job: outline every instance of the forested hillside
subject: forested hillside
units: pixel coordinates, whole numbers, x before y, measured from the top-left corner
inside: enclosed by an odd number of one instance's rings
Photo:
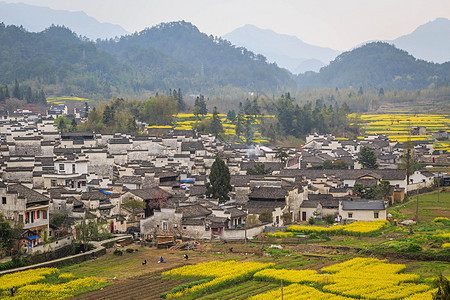
[[[94,43],[82,40],[67,28],[53,26],[40,33],[30,33],[20,27],[12,26],[6,26],[0,23],[0,82],[4,84],[12,84],[15,80],[32,83],[40,87],[46,87],[47,94],[57,93],[68,94],[74,93],[85,95],[101,95],[105,98],[111,97],[111,87],[129,89],[125,81],[134,78],[132,69],[121,63],[113,56],[97,48]]]
[[[379,42],[367,44],[348,52],[343,53],[339,56],[327,66],[321,69],[319,73],[309,73],[298,76],[298,82],[300,87],[305,88],[322,88],[326,87],[335,88],[344,88],[353,87],[395,89],[420,89],[428,87],[433,84],[438,85],[448,85],[450,77],[450,62],[443,64],[436,64],[416,59],[404,51],[396,48],[390,44]]]
[[[65,27],[53,26],[40,33],[30,33],[20,27],[0,25],[0,84],[12,84],[16,79],[29,85],[45,86],[47,94],[73,94],[104,99],[110,98],[115,95],[142,95],[149,91],[165,91],[175,87],[188,91],[199,92],[215,88],[234,87],[249,91],[273,91],[295,88],[296,84],[292,75],[288,71],[266,62],[264,57],[250,52],[243,48],[237,48],[225,41],[202,33],[193,24],[182,22],[174,22],[147,29],[137,34],[126,36],[116,41],[112,40],[94,43],[81,38]]]
[[[266,61],[264,56],[233,45],[223,39],[206,35],[189,23],[181,21],[162,24],[118,39],[93,42],[79,37],[68,28],[53,26],[39,33],[30,33],[20,27],[0,25],[0,85],[12,85],[15,81],[34,90],[44,89],[46,95],[72,95],[98,99],[109,99],[115,96],[138,98],[146,98],[152,93],[167,93],[170,89],[181,88],[185,94],[204,94],[212,96],[218,93],[226,94],[238,90],[242,96],[251,92],[279,95],[287,91],[296,91],[300,88],[351,88],[398,90],[406,89],[410,90],[448,86],[450,75],[450,63],[435,64],[416,59],[405,52],[385,43],[372,43],[342,54],[318,73],[310,72],[296,77],[288,71]]]
[[[124,36],[117,40],[102,41],[98,44],[100,48],[116,55],[140,71],[146,74],[152,73],[152,77],[140,82],[143,88],[149,89],[169,83],[173,86],[180,87],[184,90],[204,90],[218,86],[231,86],[238,87],[252,91],[273,91],[295,88],[295,84],[292,74],[274,64],[268,64],[264,55],[258,55],[242,47],[236,47],[226,40],[201,33],[193,24],[182,21],[177,22],[164,23],[131,35]]]

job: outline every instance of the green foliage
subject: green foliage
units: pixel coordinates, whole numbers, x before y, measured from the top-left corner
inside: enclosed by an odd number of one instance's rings
[[[74,127],[72,120],[64,116],[60,116],[55,119],[54,123],[57,128],[59,132],[70,132],[75,130],[76,128],[76,122]]]
[[[247,175],[262,175],[271,174],[272,172],[271,168],[266,169],[264,164],[260,163],[262,164],[256,164],[255,163],[254,168],[248,168],[246,171]]]
[[[308,220],[308,224],[313,225],[316,223],[316,220],[314,216],[311,216]]]
[[[273,220],[272,212],[268,210],[264,210],[259,216],[259,221],[263,223],[271,223]]]
[[[383,87],[378,90],[380,96],[385,96],[385,89],[414,90],[420,88],[427,88],[431,83],[438,84],[442,78],[449,78],[449,71],[446,64],[434,64],[422,60],[418,60],[403,50],[398,49],[388,43],[380,42],[373,42],[347,52],[341,54],[327,66],[321,69],[319,73],[299,75],[297,82],[301,88],[337,87],[337,88],[360,87],[360,92],[353,97],[365,97],[362,87],[376,88]]]
[[[219,134],[223,132],[224,131],[223,126],[220,119],[218,115],[217,107],[214,107],[213,116],[212,115],[211,126],[211,131],[215,136],[217,138]]]
[[[171,125],[174,119],[173,117],[177,112],[178,102],[177,102],[169,97],[161,96],[149,99],[145,102],[143,109],[140,114],[142,118],[142,120],[146,122],[151,125]]]
[[[363,183],[358,183],[354,185],[353,190],[355,194],[362,198],[369,199],[385,199],[388,195],[391,189],[390,182],[385,180],[381,180],[379,184],[371,187],[367,187],[362,184]]]
[[[169,294],[172,294],[183,290],[189,288],[193,287],[193,286],[201,284],[206,283],[212,280],[213,279],[208,278],[207,279],[203,279],[187,283],[181,285],[171,289],[171,290],[168,291],[161,294],[160,295],[161,298],[167,298],[165,297]]]
[[[131,248],[127,248],[126,251],[128,253],[132,253],[135,251]]]
[[[13,242],[19,237],[22,230],[23,229],[19,226],[15,227],[10,224],[4,217],[1,213],[0,216],[0,252],[3,250],[9,250],[12,245]]]
[[[19,258],[18,259],[14,259],[6,262],[4,263],[0,263],[0,271],[12,269],[22,267],[27,265],[28,264],[26,260]]]
[[[439,275],[433,282],[433,286],[438,289],[437,290],[433,295],[433,300],[446,300],[450,299],[450,282],[446,277],[441,274],[439,274]]]
[[[123,251],[119,250],[120,249],[115,249],[113,253],[114,255],[118,256],[122,256],[123,255]]]
[[[329,214],[325,216],[324,219],[325,223],[330,225],[334,223],[335,219],[333,215]]]
[[[333,162],[332,162],[329,160],[325,160],[323,164],[322,163],[322,168],[325,169],[348,169],[348,164],[343,160],[337,160]]]
[[[236,112],[233,110],[229,110],[227,114],[227,119],[232,122],[234,122],[236,118]]]
[[[67,214],[59,212],[55,212],[51,217],[49,221],[50,225],[54,226],[55,228],[59,228],[61,227],[68,216]]]
[[[364,169],[377,169],[378,167],[377,161],[377,157],[375,153],[371,148],[367,146],[363,146],[360,151],[358,159],[358,162],[361,163]]]
[[[286,249],[270,248],[265,251],[273,257],[276,258],[282,257],[280,256],[285,256],[291,253],[290,252],[288,249]]]
[[[282,131],[285,135],[291,135],[299,138],[315,132],[320,133],[331,133],[340,136],[349,135],[347,134],[355,135],[356,133],[353,125],[351,125],[347,116],[349,112],[348,107],[344,106],[326,106],[322,100],[317,100],[313,108],[311,101],[301,106],[299,106],[288,92],[275,102],[275,112]]]
[[[223,160],[218,157],[217,156],[211,168],[209,178],[209,182],[206,183],[206,196],[209,198],[218,199],[219,203],[226,202],[229,198],[228,194],[232,189],[230,182],[230,173],[228,167]]]

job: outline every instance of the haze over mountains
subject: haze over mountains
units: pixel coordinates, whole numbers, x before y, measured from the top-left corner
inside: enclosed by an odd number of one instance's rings
[[[301,73],[312,70],[318,72],[320,68],[324,66],[334,59],[341,52],[329,48],[321,47],[308,44],[296,37],[277,33],[269,29],[262,29],[255,26],[247,24],[242,27],[238,28],[222,37],[226,39],[238,46],[242,46],[256,53],[260,53],[267,57],[270,62],[275,62],[280,66],[289,70],[294,74]]]
[[[340,53],[340,51],[308,44],[296,37],[277,33],[268,29],[262,29],[252,25],[245,25],[223,36],[236,45],[245,47],[253,52],[265,55],[270,62],[275,62],[280,66],[289,70],[295,74],[303,73],[307,71],[312,71],[317,72],[323,67],[336,58]],[[432,62],[441,63],[450,61],[450,20],[443,18],[438,19],[420,26],[411,33],[390,41],[384,41],[395,45],[398,48],[406,51],[410,54],[417,58]],[[355,46],[356,48],[368,42]]]
[[[400,37],[394,40],[388,42],[392,43],[397,47],[406,51],[410,54],[417,58],[438,63],[442,63],[450,61],[450,20],[443,18],[438,18],[433,21],[420,26],[411,33]]]
[[[34,6],[21,3],[10,3],[0,2],[0,21],[8,25],[13,25],[22,26],[29,31],[34,32],[40,32],[52,25],[59,25],[67,27],[79,35],[87,37],[92,40],[110,38],[118,37],[130,33],[119,25],[108,23],[102,23],[83,12],[74,12],[63,10],[56,10],[45,7]]]
[[[167,91],[171,88],[180,88],[186,92],[212,94],[236,89],[247,92],[267,92],[271,94],[302,88],[360,88],[409,89],[448,86],[450,79],[450,62],[439,64],[423,61],[386,43],[369,43],[341,54],[333,49],[308,45],[295,37],[279,34],[250,25],[234,31],[234,37],[241,38],[241,42],[253,43],[259,50],[250,51],[245,47],[234,45],[227,40],[203,33],[193,24],[182,21],[163,23],[134,34],[127,34],[117,39],[92,42],[79,37],[80,34],[96,39],[97,35],[110,25],[97,22],[91,31],[73,33],[68,21],[62,23],[70,29],[53,26],[41,32],[33,33],[21,27],[0,25],[0,84],[12,84],[16,80],[44,88],[51,94],[72,94],[105,98],[118,95],[140,96],[149,92]],[[448,61],[448,30],[450,22],[446,19],[439,19],[422,26],[412,33],[395,41],[419,53],[434,53],[435,60]],[[291,65],[294,74],[322,67],[319,72],[307,72],[297,76],[282,68]],[[15,11],[32,24],[38,18]],[[85,21],[91,18],[82,13],[69,13]],[[438,49],[426,50],[429,45]],[[4,13],[0,6],[0,15]]]

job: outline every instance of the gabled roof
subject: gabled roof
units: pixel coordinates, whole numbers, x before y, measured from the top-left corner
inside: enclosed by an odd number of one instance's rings
[[[342,201],[342,206],[343,210],[385,210],[385,205],[383,200],[368,200],[348,201],[344,201],[346,200]]]
[[[249,199],[253,199],[255,200],[259,199],[276,200],[274,199],[284,200],[285,198],[288,194],[289,190],[283,187],[257,187],[252,190],[250,194],[248,195]]]
[[[183,218],[194,218],[204,216],[206,217],[212,213],[212,211],[205,207],[199,204],[195,204],[191,205],[183,206],[178,207],[175,211],[177,213],[182,213]]]
[[[19,197],[26,199],[27,204],[32,204],[36,203],[47,202],[47,205],[50,200],[51,199],[47,197],[25,186],[21,184],[11,184],[13,185],[8,185],[8,192],[13,192],[17,193]]]
[[[121,178],[116,181],[116,183],[127,184],[142,184],[142,177],[140,176],[122,176]]]
[[[168,193],[163,190],[159,188],[156,187],[154,188],[139,189],[127,191],[130,193],[138,197],[143,199],[145,201],[150,200],[159,199],[162,197],[168,197]]]

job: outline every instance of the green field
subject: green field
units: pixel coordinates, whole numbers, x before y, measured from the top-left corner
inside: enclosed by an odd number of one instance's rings
[[[418,196],[419,200],[419,222],[429,222],[433,220],[437,217],[445,217],[450,218],[450,192],[441,192],[439,195],[439,202],[438,199],[437,193],[425,194]],[[417,196],[410,196],[406,203],[397,205],[388,209],[388,213],[392,214],[394,218],[399,219],[414,219],[416,214]]]

